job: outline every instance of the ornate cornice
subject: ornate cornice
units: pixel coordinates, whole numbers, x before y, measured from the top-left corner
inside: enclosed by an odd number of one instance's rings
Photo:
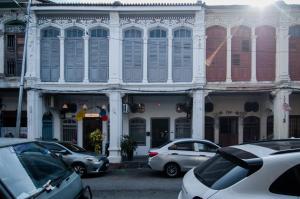
[[[73,16],[67,16],[65,17],[39,17],[37,21],[38,25],[49,24],[56,24],[62,26],[70,24],[93,25],[94,24],[104,24],[108,25],[109,23],[109,17],[107,16],[77,16],[79,17]]]
[[[194,16],[158,16],[160,17],[154,16],[149,16],[143,17],[145,16],[131,17],[132,16],[128,17],[127,16],[125,17],[121,17],[120,20],[120,24],[121,26],[132,25],[137,25],[147,27],[153,25],[158,25],[172,27],[180,25],[185,26],[183,25],[188,25],[192,26],[195,24],[195,20]]]

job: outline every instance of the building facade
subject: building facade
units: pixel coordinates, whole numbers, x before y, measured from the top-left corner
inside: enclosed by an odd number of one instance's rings
[[[103,145],[109,143],[110,161],[117,162],[121,161],[120,144],[123,135],[131,135],[138,144],[136,155],[145,155],[151,147],[156,147],[170,140],[188,137],[209,139],[223,146],[264,139],[300,137],[300,68],[298,55],[300,36],[300,6],[279,3],[264,10],[259,10],[246,6],[206,6],[200,2],[189,4],[123,4],[116,2],[112,4],[70,4],[36,3],[32,5],[32,13],[29,28],[26,80],[27,104],[28,138],[56,139],[73,142],[85,147],[90,148],[89,134],[97,128],[101,129],[103,136]],[[2,27],[9,24],[9,20],[1,20]]]

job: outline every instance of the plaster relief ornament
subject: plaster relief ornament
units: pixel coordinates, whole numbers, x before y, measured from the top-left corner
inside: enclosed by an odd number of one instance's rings
[[[49,24],[56,24],[60,26],[64,26],[72,24],[73,25],[79,24],[87,26],[97,24],[102,25],[100,24],[104,24],[108,25],[109,23],[109,18],[106,16],[87,16],[81,17],[83,16],[73,17],[47,17],[43,16],[38,19],[38,25]]]

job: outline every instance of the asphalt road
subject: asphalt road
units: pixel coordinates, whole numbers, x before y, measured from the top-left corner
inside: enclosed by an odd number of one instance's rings
[[[117,169],[115,170],[111,170],[104,174],[96,176],[89,176],[84,178],[83,180],[85,184],[90,186],[92,190],[94,199],[154,199],[176,199],[181,188],[182,182],[182,176],[177,178],[168,178],[159,172],[152,171],[151,169]]]

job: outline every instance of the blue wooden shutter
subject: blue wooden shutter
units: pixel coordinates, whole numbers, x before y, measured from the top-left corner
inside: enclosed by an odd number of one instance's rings
[[[148,41],[148,81],[151,82],[165,82],[167,81],[168,71],[168,42],[167,38],[161,38],[161,35],[159,35],[159,38],[155,38],[151,36],[155,36],[151,31],[150,35],[150,39]],[[153,30],[156,31],[158,30]]]
[[[143,40],[140,35],[137,34],[129,38],[126,38],[126,34],[125,33],[125,38],[123,42],[123,81],[126,82],[142,82],[143,74]]]
[[[82,37],[82,33],[78,35],[72,33],[75,33],[74,32],[66,34],[68,35],[65,41],[65,80],[68,82],[79,82],[83,81],[84,73],[84,42]]]
[[[173,64],[173,81],[176,82],[191,82],[192,80],[193,56],[193,48],[192,39],[190,35],[191,34],[185,33],[183,36],[183,32],[184,31],[180,30],[180,33],[174,33],[173,46],[173,57],[172,62],[173,60],[172,66]]]

